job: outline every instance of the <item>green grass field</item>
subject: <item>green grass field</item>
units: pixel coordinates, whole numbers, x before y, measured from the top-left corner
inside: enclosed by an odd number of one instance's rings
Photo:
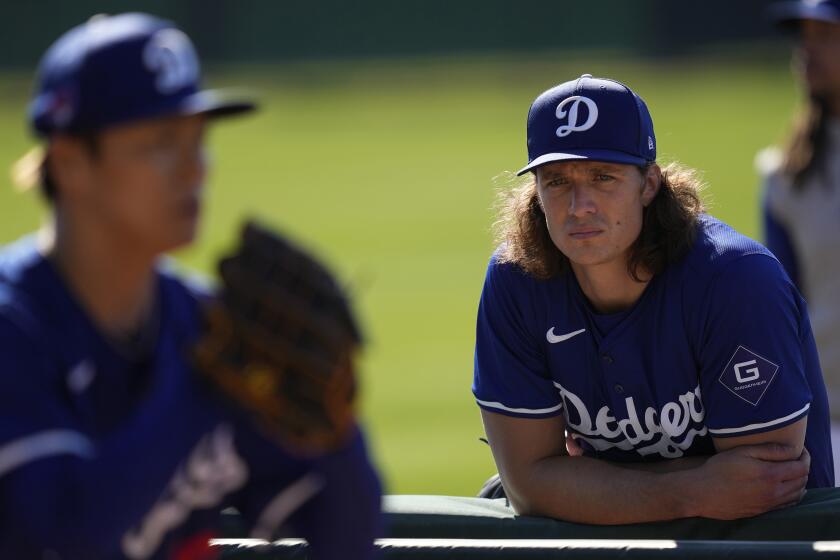
[[[544,89],[585,72],[624,80],[647,100],[656,124],[660,161],[678,160],[702,171],[709,186],[706,196],[713,213],[750,235],[758,235],[758,180],[752,164],[756,150],[783,137],[798,96],[783,53],[763,54],[734,61],[721,58],[643,62],[605,54],[591,55],[557,52],[537,55],[304,63],[211,72],[210,86],[247,85],[259,94],[264,110],[259,115],[217,126],[211,136],[212,171],[203,234],[198,245],[177,256],[189,266],[210,272],[214,258],[229,245],[243,216],[256,215],[303,240],[330,260],[352,287],[370,342],[363,360],[363,410],[375,454],[390,493],[473,494],[494,469],[489,449],[477,439],[484,433],[470,392],[475,314],[486,262],[492,248],[490,230],[496,175],[516,169],[525,162],[524,127],[528,104]],[[0,163],[9,164],[32,143],[23,123],[30,76],[0,73]],[[35,195],[15,193],[4,176],[0,190],[0,241],[6,242],[36,227],[44,212]]]

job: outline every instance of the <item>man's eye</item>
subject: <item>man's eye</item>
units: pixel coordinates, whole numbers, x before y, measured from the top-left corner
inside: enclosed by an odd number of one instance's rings
[[[174,143],[171,138],[156,138],[156,139],[145,142],[137,146],[136,151],[142,154],[147,154],[149,155],[167,151],[172,149]]]
[[[602,182],[606,181],[610,181],[614,179],[614,177],[610,175],[606,174],[600,174],[596,175],[596,180]]]
[[[562,186],[566,184],[566,183],[565,179],[561,178],[554,178],[552,179],[551,179],[547,182],[547,186],[552,187]]]

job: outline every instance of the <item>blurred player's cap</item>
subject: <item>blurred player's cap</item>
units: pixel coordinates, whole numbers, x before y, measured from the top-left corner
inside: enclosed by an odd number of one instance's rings
[[[129,13],[113,16],[97,16],[65,33],[46,52],[39,65],[35,95],[29,107],[30,122],[37,135],[46,136],[58,132],[87,132],[137,120],[168,116],[203,114],[218,116],[245,112],[254,108],[254,103],[243,99],[233,99],[218,91],[200,89],[200,67],[194,47],[188,37],[171,22],[142,13]]]
[[[814,20],[835,23],[840,23],[840,0],[802,0],[781,2],[771,5],[768,10],[768,15],[782,29],[791,30],[795,29],[801,20]]]
[[[591,160],[634,165],[645,165],[656,160],[656,144],[652,120],[645,102],[625,85],[610,79],[596,78],[585,74],[578,79],[566,82],[544,92],[532,104],[528,115],[527,130],[528,164],[516,174],[521,175],[547,163],[574,160]]]

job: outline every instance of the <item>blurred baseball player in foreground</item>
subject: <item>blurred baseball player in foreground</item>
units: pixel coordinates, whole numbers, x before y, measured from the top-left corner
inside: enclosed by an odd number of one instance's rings
[[[45,143],[39,184],[52,209],[49,230],[7,246],[0,256],[0,509],[0,556],[4,558],[212,558],[222,507],[236,506],[256,537],[271,539],[281,525],[308,539],[316,558],[368,558],[380,523],[378,479],[368,460],[360,431],[350,425],[332,447],[311,447],[300,453],[291,443],[313,426],[308,421],[282,434],[286,421],[279,416],[298,403],[274,403],[283,383],[271,377],[277,357],[257,356],[248,337],[236,338],[244,329],[283,358],[294,357],[299,371],[314,371],[326,362],[322,341],[297,324],[294,340],[272,340],[269,336],[311,316],[338,342],[341,325],[347,325],[348,339],[359,340],[333,285],[318,265],[264,232],[249,228],[242,253],[224,263],[224,305],[162,269],[160,255],[192,241],[198,227],[205,174],[204,137],[210,119],[253,109],[249,102],[227,100],[212,91],[199,91],[199,65],[189,38],[170,23],[142,13],[96,18],[67,32],[44,55],[30,112],[31,125]],[[313,279],[321,298],[317,312],[287,319],[281,313],[301,303],[283,291],[282,284],[260,285],[285,263],[271,262],[272,271],[254,273],[264,260],[279,256]],[[311,351],[306,360],[294,353],[298,343]],[[335,307],[342,319],[332,322],[324,310]],[[334,370],[348,371],[348,353]],[[197,363],[207,367],[206,376],[194,371]],[[267,317],[275,320],[270,329],[261,330]],[[297,277],[297,294],[306,282]]]
[[[502,243],[490,261],[479,307],[473,389],[507,497],[517,511],[580,522],[610,524],[654,521],[693,516],[726,519],[748,516],[799,502],[805,489],[834,485],[826,396],[805,304],[775,258],[767,250],[704,212],[693,173],[672,165],[662,169],[656,164],[656,142],[651,117],[643,100],[620,82],[585,75],[544,92],[531,105],[527,128],[529,163],[519,173],[533,173],[532,180],[510,193],[502,214]]]
[[[806,103],[783,150],[772,148],[764,150],[756,160],[764,179],[763,218],[767,246],[780,261],[807,301],[830,405],[835,470],[840,469],[840,292],[837,288],[837,280],[840,275],[840,0],[782,2],[772,7],[771,15],[782,28],[796,33],[797,43],[794,58],[794,67],[804,87]]]

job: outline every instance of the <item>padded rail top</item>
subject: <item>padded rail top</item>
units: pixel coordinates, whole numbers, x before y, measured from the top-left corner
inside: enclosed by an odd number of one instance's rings
[[[506,506],[504,499],[494,499],[422,495],[386,495],[383,505],[386,513],[388,536],[395,538],[526,539],[657,539],[702,540],[787,541],[815,541],[840,540],[840,488],[809,490],[801,503],[796,506],[771,512],[752,518],[730,521],[693,518],[664,522],[611,526],[586,525],[545,518],[516,516],[512,509]]]

